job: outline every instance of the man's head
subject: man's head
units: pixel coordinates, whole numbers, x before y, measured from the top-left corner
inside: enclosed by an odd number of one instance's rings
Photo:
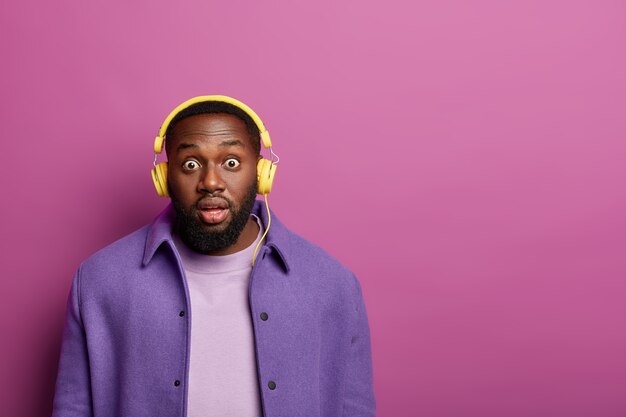
[[[168,188],[176,213],[176,228],[183,241],[194,251],[207,254],[227,254],[243,249],[255,239],[258,228],[250,219],[250,213],[255,200],[257,188],[257,162],[260,150],[259,133],[255,125],[244,112],[225,103],[198,103],[186,109],[174,118],[167,131],[165,144],[168,158]]]

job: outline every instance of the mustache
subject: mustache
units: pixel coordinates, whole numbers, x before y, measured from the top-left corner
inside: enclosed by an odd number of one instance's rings
[[[231,208],[232,204],[227,198],[221,197],[204,197],[197,201],[196,206],[197,209],[204,210],[208,208],[219,208],[226,209]]]
[[[202,197],[196,201],[196,202],[191,209],[201,210],[203,206],[207,205],[218,206],[222,206],[226,205],[228,209],[234,207],[232,200],[226,197],[222,196],[214,196],[210,194],[207,194]]]

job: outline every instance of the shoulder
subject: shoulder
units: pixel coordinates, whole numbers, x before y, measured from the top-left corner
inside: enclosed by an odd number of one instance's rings
[[[142,260],[145,248],[148,232],[151,225],[145,225],[97,251],[82,262],[80,266],[80,276],[92,279],[97,279],[98,275],[109,279],[121,274],[126,274],[130,271],[140,269],[142,265]]]
[[[276,260],[282,262],[289,276],[304,280],[313,280],[320,285],[331,285],[354,286],[356,279],[352,271],[343,264],[335,257],[315,243],[303,237],[286,226],[279,218],[273,210],[269,210],[271,214],[271,223],[269,227],[266,244],[276,256]],[[264,225],[268,225],[270,220],[266,212],[265,207],[261,201],[256,201],[252,212],[259,218]]]
[[[361,290],[359,282],[353,271],[319,245],[290,230],[285,230],[285,239],[283,244],[286,248],[285,258],[289,265],[289,275],[296,279],[310,281],[316,287],[325,292],[341,295],[352,298],[360,296]]]
[[[86,268],[102,270],[117,270],[122,269],[130,271],[141,269],[143,266],[144,260],[147,255],[152,256],[162,243],[167,240],[171,240],[171,230],[174,219],[174,213],[171,202],[149,223],[106,246],[93,254],[83,262],[82,267]]]
[[[292,231],[287,232],[290,250],[289,255],[290,264],[299,269],[306,269],[313,270],[317,272],[326,272],[331,273],[335,276],[349,276],[353,275],[352,271],[342,263],[334,256],[317,244],[307,239]]]

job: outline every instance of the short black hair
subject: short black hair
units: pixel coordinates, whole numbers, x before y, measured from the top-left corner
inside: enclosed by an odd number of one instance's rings
[[[188,117],[201,114],[212,113],[224,113],[236,116],[243,120],[246,125],[247,130],[250,136],[251,143],[256,154],[260,154],[260,133],[258,127],[249,115],[242,109],[232,104],[219,101],[207,101],[194,104],[182,110],[173,118],[168,127],[165,134],[166,138],[165,144],[166,146],[166,153],[169,154],[169,146],[171,143],[167,138],[171,133],[178,122]]]

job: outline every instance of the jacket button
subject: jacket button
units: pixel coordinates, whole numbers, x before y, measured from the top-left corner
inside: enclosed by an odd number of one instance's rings
[[[186,314],[185,313],[184,311],[180,311],[179,316],[182,317]]]
[[[268,319],[268,314],[266,312],[262,312],[260,315],[260,317],[263,321],[267,321]]]
[[[274,390],[276,387],[276,383],[273,381],[269,381],[268,384],[268,386],[270,390]]]
[[[177,388],[180,384],[180,381],[179,380],[175,380],[174,384]]]

